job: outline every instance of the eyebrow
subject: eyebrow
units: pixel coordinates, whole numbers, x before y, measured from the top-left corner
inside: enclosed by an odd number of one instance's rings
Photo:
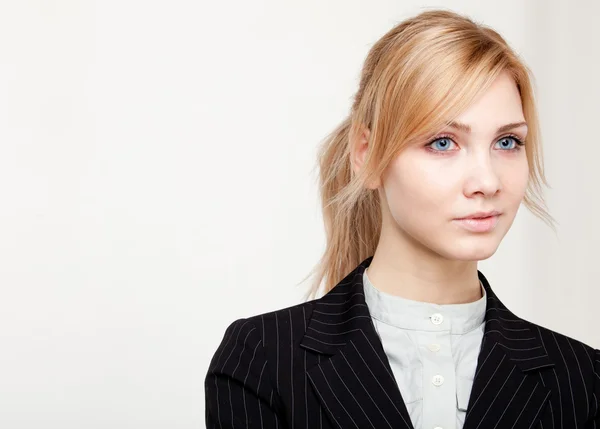
[[[472,131],[470,125],[454,121],[450,121],[452,122],[447,123],[447,126],[469,133]],[[497,133],[504,132],[515,128],[523,126],[527,126],[527,122],[517,122],[513,123],[510,123],[502,126],[497,129]]]

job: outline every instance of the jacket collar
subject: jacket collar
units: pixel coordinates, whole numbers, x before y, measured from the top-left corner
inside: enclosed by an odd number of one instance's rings
[[[334,427],[339,428],[380,428],[413,429],[412,422],[382,345],[374,326],[364,296],[362,274],[373,258],[369,256],[323,297],[314,301],[306,332],[299,345],[304,348],[320,354],[319,363],[306,369],[306,375]],[[463,429],[474,429],[485,427],[500,429],[536,426],[551,391],[541,383],[537,376],[531,376],[535,371],[554,366],[547,353],[534,325],[519,318],[507,309],[497,297],[482,273],[477,273],[487,293],[485,327]],[[505,416],[498,421],[498,415]]]
[[[375,333],[368,307],[365,301],[362,275],[371,262],[374,256],[370,256],[361,263],[322,298],[315,300],[312,314],[300,346],[324,354],[333,355],[361,330],[370,335]],[[554,365],[547,354],[539,336],[532,328],[531,324],[512,313],[495,294],[484,275],[478,270],[478,275],[487,293],[484,337],[486,341],[490,340],[502,347],[510,359],[524,372],[531,370]]]

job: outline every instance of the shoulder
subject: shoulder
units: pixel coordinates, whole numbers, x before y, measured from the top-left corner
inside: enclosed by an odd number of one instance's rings
[[[226,329],[224,336],[226,338],[237,334],[239,340],[241,333],[253,331],[264,345],[274,342],[287,342],[305,333],[307,325],[313,310],[314,304],[319,299],[304,302],[290,306],[248,316],[243,318],[239,318],[230,323]]]
[[[293,343],[295,335],[302,335],[306,330],[306,322],[312,311],[312,300],[300,304],[267,312],[236,319],[229,323],[224,332],[221,340],[214,354],[210,364],[210,370],[217,368],[225,369],[230,362],[242,362],[245,355],[252,360],[260,360],[260,356],[264,354],[264,349],[271,343],[276,344]]]
[[[263,372],[271,377],[277,377],[266,361],[279,361],[280,354],[297,353],[296,348],[306,331],[307,322],[312,312],[313,301],[308,301],[303,303],[234,320],[226,328],[221,341],[214,353],[210,362],[206,382],[217,375],[232,377],[240,376],[245,377],[254,367],[254,372],[258,374],[257,379],[261,381]],[[266,386],[271,383],[262,384]]]

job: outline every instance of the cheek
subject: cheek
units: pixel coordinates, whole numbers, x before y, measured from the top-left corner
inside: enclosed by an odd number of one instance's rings
[[[503,177],[502,181],[504,185],[504,193],[511,196],[514,199],[519,201],[524,197],[529,181],[529,170],[526,161],[524,165],[514,166],[511,168],[507,168],[503,173]]]
[[[452,201],[448,201],[455,192],[456,181],[453,181],[451,177],[436,164],[421,161],[417,162],[408,162],[408,160],[397,160],[392,166],[384,186],[390,209],[397,222],[409,222],[413,217],[417,220],[429,217],[440,218],[440,212]]]

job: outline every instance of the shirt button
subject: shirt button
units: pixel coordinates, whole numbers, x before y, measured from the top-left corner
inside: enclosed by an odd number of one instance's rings
[[[441,348],[442,347],[438,344],[429,344],[428,348],[433,352],[436,352],[440,350]]]
[[[443,316],[437,312],[430,317],[432,323],[436,325],[438,325],[442,323],[443,321]]]
[[[435,386],[439,386],[442,385],[444,381],[444,377],[441,375],[436,375],[432,378],[432,382]]]

